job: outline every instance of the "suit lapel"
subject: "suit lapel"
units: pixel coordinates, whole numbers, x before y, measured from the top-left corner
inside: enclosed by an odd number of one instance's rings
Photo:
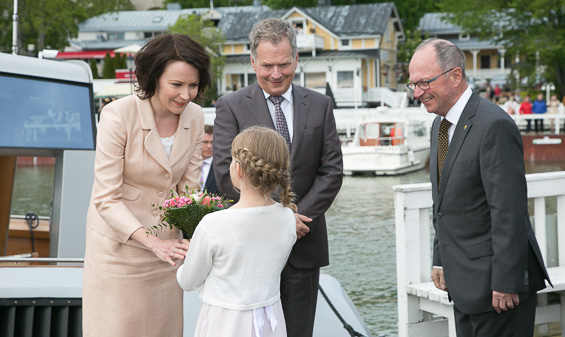
[[[179,121],[179,125],[175,137],[174,143],[168,160],[171,166],[175,165],[181,158],[187,154],[187,150],[190,146],[190,127],[192,107],[189,102],[188,108],[181,114]]]
[[[155,159],[158,163],[170,173],[172,173],[172,169],[159,136],[156,126],[151,106],[149,100],[143,100],[136,98],[141,125],[142,129],[147,131],[144,141],[145,148],[151,157]]]
[[[437,157],[438,147],[438,140],[439,128],[441,117],[437,116],[432,126],[431,135],[430,161],[430,180],[432,184],[432,190],[433,200],[438,200],[438,179],[437,181],[438,175]]]
[[[293,85],[294,114],[293,136],[290,157],[291,161],[293,160],[301,141],[305,130],[311,103],[307,98],[306,92],[300,87]]]
[[[253,116],[256,120],[258,125],[266,126],[275,130],[275,126],[271,117],[264,94],[262,90],[256,81],[250,88],[249,92],[246,96],[250,99],[247,103],[247,107],[249,111]]]
[[[440,204],[454,163],[465,140],[473,125],[471,120],[474,116],[476,111],[477,105],[480,99],[479,96],[474,93],[473,92],[460,117],[453,135],[451,142],[450,142],[442,173],[442,180],[439,193],[439,202]]]

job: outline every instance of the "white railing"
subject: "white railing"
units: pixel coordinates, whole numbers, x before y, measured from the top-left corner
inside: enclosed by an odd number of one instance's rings
[[[447,300],[445,293],[434,289],[430,278],[432,263],[432,240],[433,232],[431,216],[432,200],[430,183],[393,186],[395,206],[398,319],[399,337],[418,336],[455,336],[455,329],[451,304]],[[555,288],[549,288],[541,292],[561,291],[561,305],[547,305],[540,307],[546,303],[538,303],[538,310],[535,324],[556,321],[565,319],[565,286],[564,282],[565,262],[565,171],[527,174],[528,196],[533,202],[533,221],[536,237]],[[556,198],[556,215],[546,215],[546,200],[550,197]],[[565,337],[565,324],[563,324],[562,333]],[[446,319],[437,319],[441,315]]]

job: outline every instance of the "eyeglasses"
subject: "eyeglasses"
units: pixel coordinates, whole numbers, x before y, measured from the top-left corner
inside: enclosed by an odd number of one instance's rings
[[[416,86],[423,90],[426,90],[430,88],[430,83],[434,82],[436,80],[441,76],[455,69],[457,67],[454,67],[429,80],[421,81],[414,83],[409,81],[406,85],[410,90],[414,91]]]

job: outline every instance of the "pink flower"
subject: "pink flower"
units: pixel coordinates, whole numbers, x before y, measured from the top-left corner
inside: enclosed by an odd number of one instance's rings
[[[216,205],[220,208],[223,208],[224,207],[223,204],[219,203]]]
[[[202,206],[203,205],[209,206],[211,201],[211,198],[209,196],[205,196],[202,202]]]

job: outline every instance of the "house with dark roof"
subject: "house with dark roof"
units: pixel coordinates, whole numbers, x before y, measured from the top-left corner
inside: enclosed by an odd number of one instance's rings
[[[338,106],[367,106],[381,102],[380,87],[397,88],[397,80],[395,73],[397,61],[396,56],[398,42],[404,40],[404,32],[395,5],[391,3],[385,3],[341,6],[321,6],[308,8],[296,7],[289,10],[276,10],[236,13],[222,17],[218,26],[225,33],[226,39],[223,50],[226,60],[221,88],[225,94],[255,82],[256,78],[250,62],[248,35],[255,23],[271,16],[290,21],[297,30],[297,44],[299,52],[299,60],[294,83],[325,93],[327,84],[331,89]]]
[[[112,56],[116,49],[133,45],[142,45],[150,38],[162,34],[182,16],[189,14],[201,15],[215,22],[218,28],[224,32],[226,39],[223,49],[226,60],[224,72],[219,84],[219,95],[231,92],[254,82],[256,78],[251,65],[248,36],[254,24],[265,18],[274,17],[289,20],[296,28],[299,60],[294,83],[326,93],[326,87],[331,88],[337,105],[343,107],[375,105],[382,102],[382,87],[397,89],[397,44],[406,38],[394,2],[383,3],[340,6],[321,6],[308,8],[296,7],[289,10],[271,10],[265,6],[255,6],[139,11],[122,11],[103,14],[80,23],[78,36],[57,58],[89,59],[96,58],[100,64],[108,51]]]
[[[510,57],[503,46],[489,40],[480,40],[478,37],[465,33],[461,27],[450,22],[446,18],[447,13],[427,13],[419,20],[419,28],[423,34],[427,33],[431,37],[435,37],[448,40],[457,45],[466,54],[466,72],[468,76],[475,77],[482,77],[489,80],[495,77],[508,76],[511,72],[511,64],[517,62],[516,57]]]

